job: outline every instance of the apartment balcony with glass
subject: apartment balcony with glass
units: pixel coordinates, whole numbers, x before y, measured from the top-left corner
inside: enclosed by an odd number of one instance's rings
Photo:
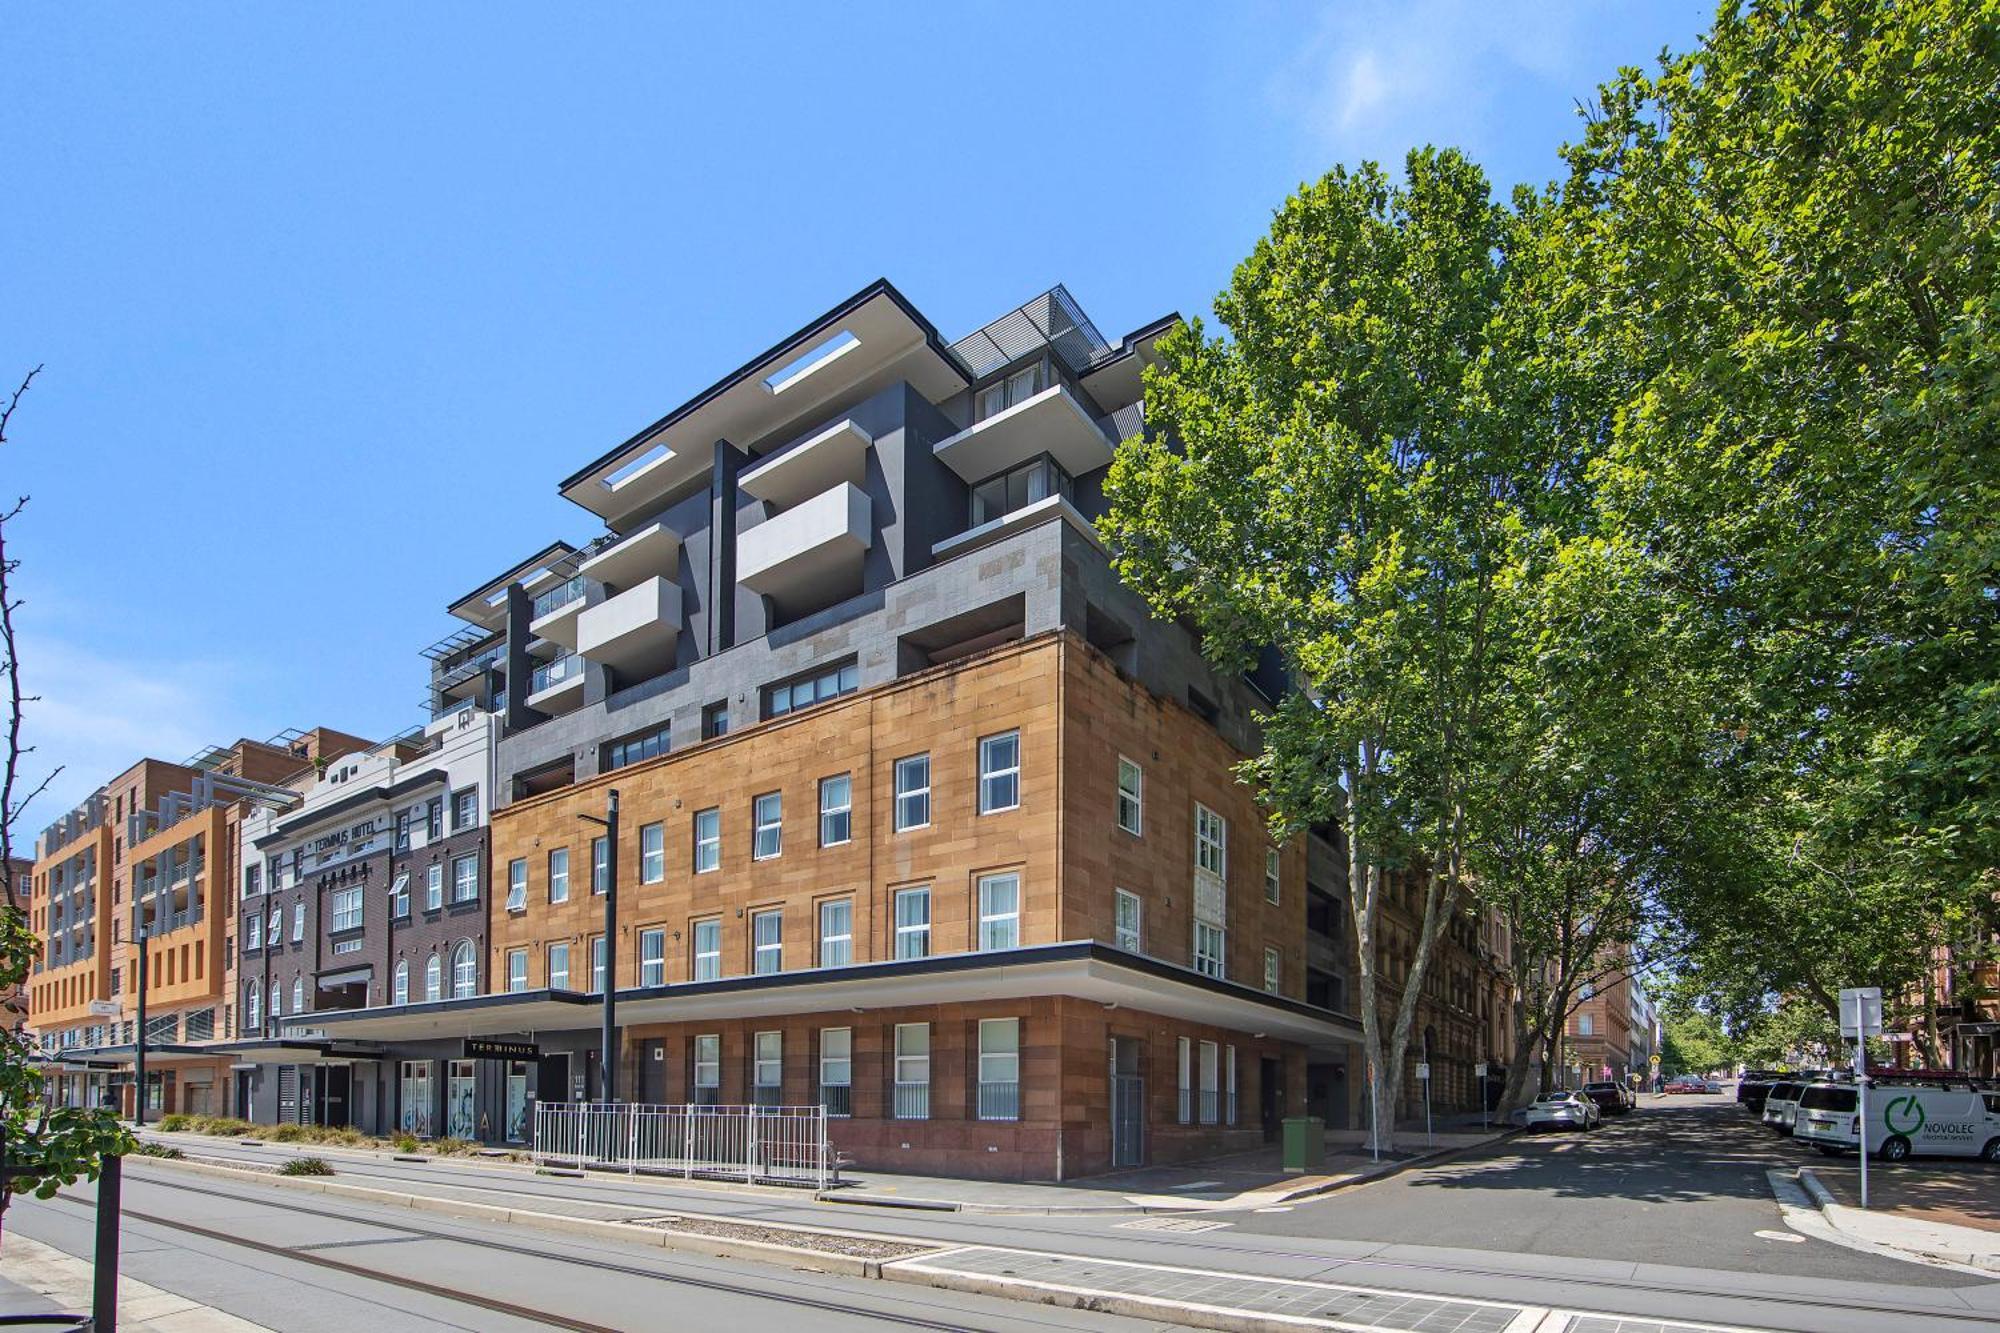
[[[586,580],[579,574],[567,579],[535,597],[530,610],[530,631],[534,635],[571,649],[576,648],[576,622],[585,605]]]
[[[564,653],[535,668],[532,674],[527,702],[529,706],[545,713],[567,712],[582,702],[584,692],[585,658],[575,653]]]

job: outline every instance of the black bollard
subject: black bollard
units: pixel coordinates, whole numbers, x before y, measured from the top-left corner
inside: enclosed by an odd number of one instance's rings
[[[93,1325],[96,1333],[116,1333],[122,1170],[122,1157],[108,1154],[102,1160],[96,1198],[96,1230],[94,1264]]]

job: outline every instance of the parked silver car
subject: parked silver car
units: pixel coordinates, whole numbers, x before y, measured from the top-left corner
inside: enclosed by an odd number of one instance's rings
[[[1523,1122],[1525,1129],[1531,1133],[1548,1128],[1595,1130],[1602,1121],[1602,1112],[1593,1100],[1576,1091],[1560,1091],[1542,1094],[1524,1109]]]

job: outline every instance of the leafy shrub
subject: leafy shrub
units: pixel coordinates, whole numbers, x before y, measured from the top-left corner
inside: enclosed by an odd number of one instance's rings
[[[287,1143],[296,1142],[309,1138],[307,1127],[295,1124],[286,1123],[273,1126],[263,1132],[263,1137],[268,1141],[278,1143]]]
[[[175,1146],[151,1142],[142,1142],[135,1147],[136,1154],[155,1158],[178,1160],[184,1159],[185,1155],[181,1149]]]
[[[186,1132],[194,1126],[195,1117],[182,1113],[172,1113],[163,1117],[157,1127],[163,1132]]]
[[[278,1173],[287,1176],[331,1176],[335,1173],[332,1167],[322,1158],[309,1156],[288,1160],[280,1169]]]
[[[394,1140],[394,1146],[398,1152],[405,1154],[413,1154],[419,1151],[420,1145],[418,1140],[413,1136],[406,1133],[397,1136]]]
[[[482,1145],[472,1141],[454,1137],[443,1137],[432,1142],[431,1150],[438,1155],[445,1156],[469,1155],[478,1152]]]

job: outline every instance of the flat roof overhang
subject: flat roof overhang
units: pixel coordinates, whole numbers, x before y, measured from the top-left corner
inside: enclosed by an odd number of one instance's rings
[[[497,603],[493,600],[513,582],[519,580],[532,587],[547,581],[542,575],[554,575],[552,567],[576,554],[576,548],[566,541],[556,541],[451,603],[447,608],[448,614],[490,631],[502,628],[505,620],[504,598]]]
[[[162,1068],[193,1063],[203,1063],[226,1058],[226,1053],[219,1045],[190,1045],[147,1042],[146,1059],[149,1068]],[[78,1064],[93,1070],[122,1070],[134,1068],[136,1061],[135,1047],[130,1045],[84,1050],[80,1049],[61,1057],[64,1064]]]
[[[375,1061],[385,1057],[385,1052],[378,1046],[319,1039],[291,1038],[256,1039],[252,1038],[221,1044],[213,1048],[219,1054],[228,1056],[235,1065],[346,1063],[359,1060]]]
[[[1077,941],[1005,951],[941,955],[927,958],[620,990],[616,1016],[621,1027],[658,1023],[733,1019],[1058,995],[1291,1041],[1331,1055],[1363,1038],[1356,1019],[1091,941]],[[353,1038],[388,1041],[532,1031],[588,1030],[597,1026],[602,1008],[599,996],[545,991],[313,1015],[319,1025]]]
[[[715,442],[726,439],[743,447],[807,428],[835,397],[860,398],[899,381],[908,381],[933,402],[966,388],[970,378],[932,325],[885,279],[879,279],[561,482],[558,493],[604,519],[614,530],[709,471]],[[844,334],[854,343],[773,385],[767,379]]]

